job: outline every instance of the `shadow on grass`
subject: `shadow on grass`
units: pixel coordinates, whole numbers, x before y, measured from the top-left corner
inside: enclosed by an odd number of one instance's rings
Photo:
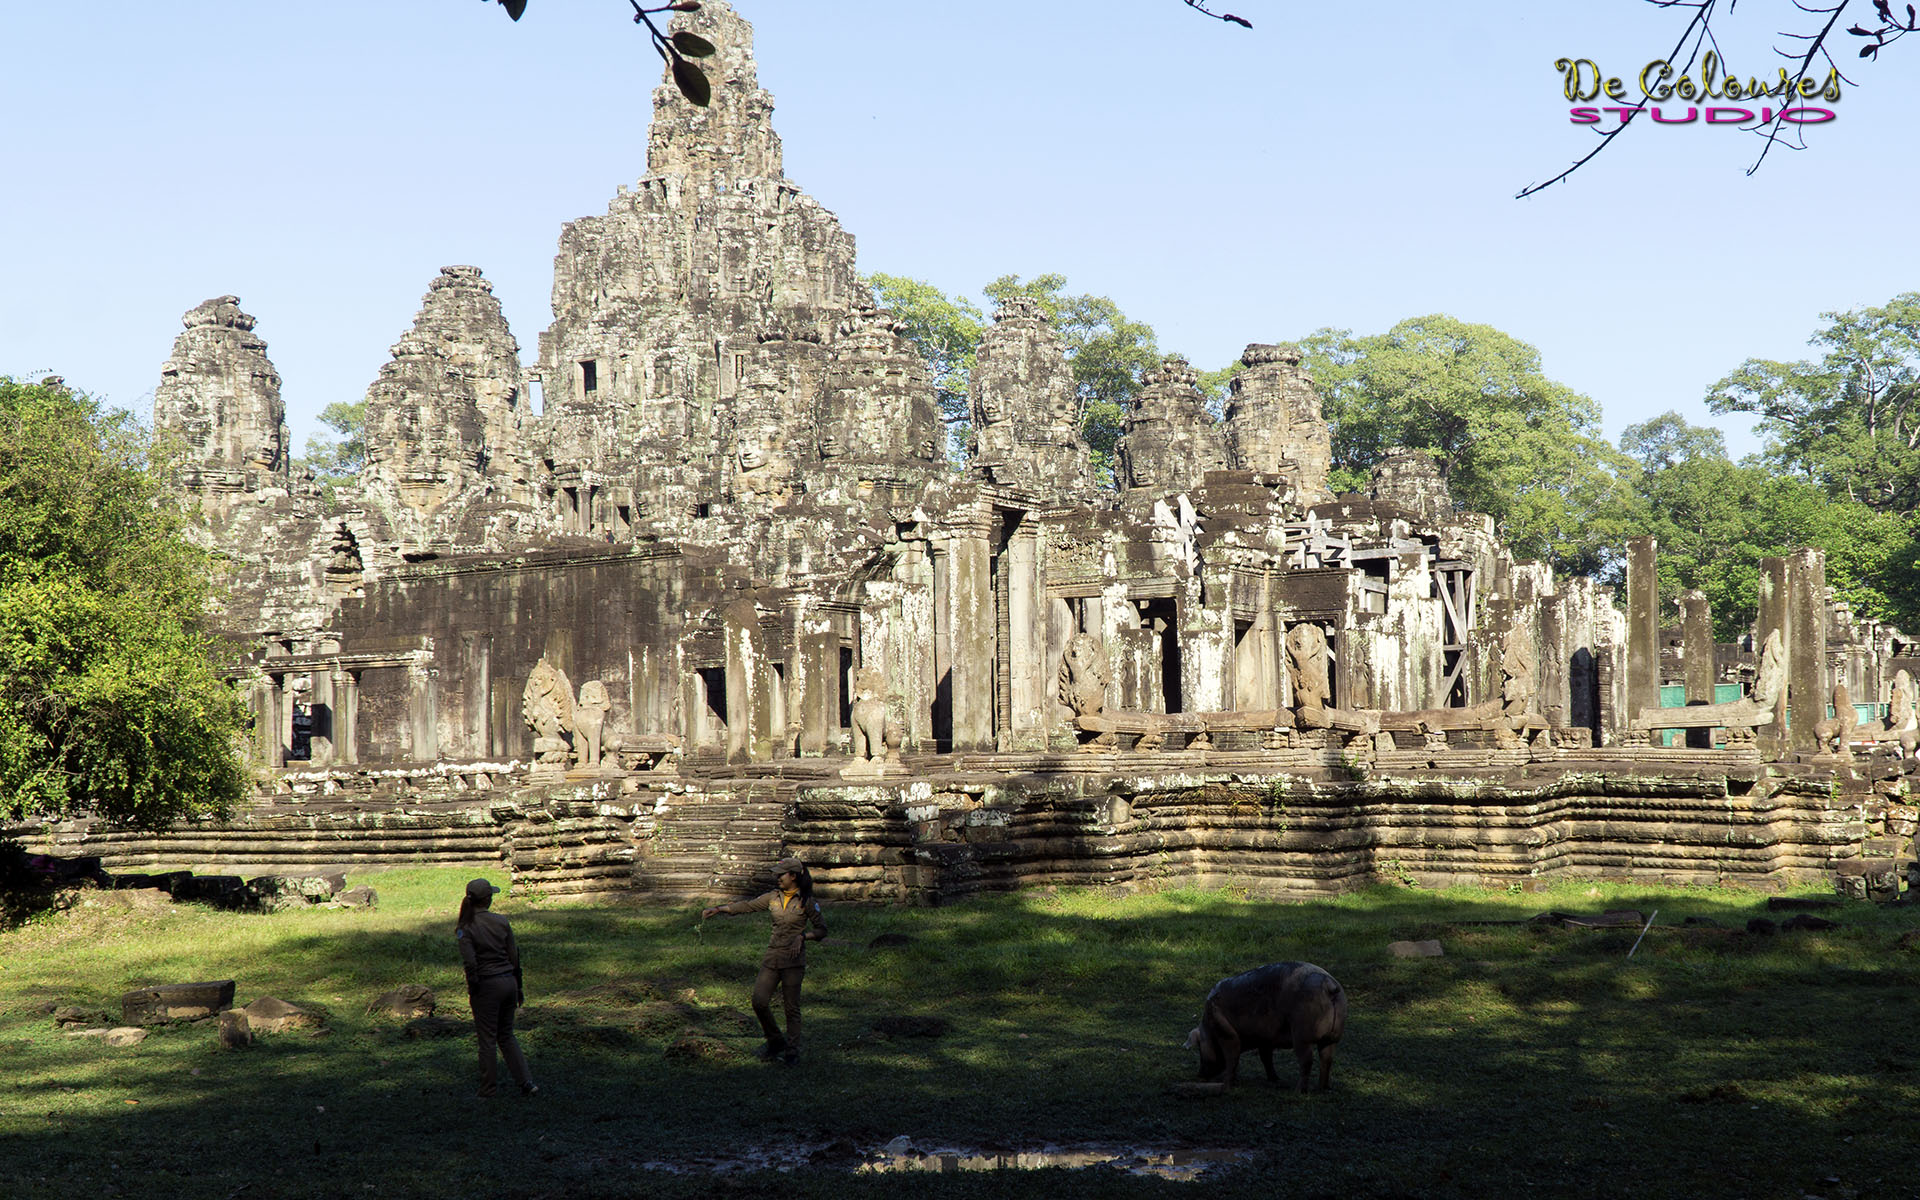
[[[130,1051],[63,1039],[12,1011],[0,1026],[16,1084],[0,1111],[0,1191],[10,1197],[92,1195],[287,1197],[696,1195],[771,1186],[751,1173],[672,1175],[648,1164],[746,1164],[773,1147],[832,1166],[778,1177],[786,1195],[1195,1194],[1191,1186],[1094,1170],[1028,1179],[850,1176],[857,1155],[903,1134],[922,1146],[1004,1149],[1062,1143],[1254,1149],[1262,1158],[1199,1185],[1208,1195],[1477,1196],[1544,1190],[1570,1195],[1802,1196],[1874,1191],[1906,1178],[1920,1071],[1906,1040],[1920,968],[1892,942],[1913,916],[1862,909],[1838,932],[1764,939],[1737,930],[1764,901],[1748,893],[1607,893],[1588,905],[1714,917],[1732,929],[1656,928],[1628,961],[1634,932],[1484,924],[1577,905],[1580,895],[1452,897],[1396,890],[1307,905],[1246,902],[1221,893],[1027,893],[932,911],[828,906],[835,943],[813,948],[806,987],[807,1054],[793,1069],[754,1061],[745,999],[766,933],[759,917],[698,924],[691,910],[503,904],[525,949],[529,997],[523,1041],[546,1092],[535,1100],[472,1100],[472,1038],[415,1039],[363,1010],[367,997],[398,983],[428,983],[448,1016],[466,1018],[448,916],[385,915],[379,928],[310,916],[233,918],[232,963],[242,1002],[267,993],[329,1006],[330,1034],[270,1036],[245,1051],[217,1053],[207,1027],[164,1028]],[[1254,964],[1290,958],[1319,962],[1347,985],[1353,1009],[1329,1096],[1301,1096],[1263,1083],[1251,1057],[1234,1092],[1198,1101],[1169,1093],[1194,1067],[1180,1044],[1212,982]],[[683,1062],[665,1052],[679,1031],[642,1019],[654,997],[687,1006],[686,1025],[712,1035],[725,1057]],[[132,976],[181,963],[159,936],[117,960]],[[943,1017],[941,1037],[885,1037],[875,1023],[897,1015]],[[1395,961],[1386,943],[1431,935],[1447,946],[1447,958]],[[906,933],[902,949],[864,949],[877,933]]]

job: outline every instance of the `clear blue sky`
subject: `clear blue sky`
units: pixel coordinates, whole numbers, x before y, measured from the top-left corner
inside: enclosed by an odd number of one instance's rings
[[[1526,202],[1511,197],[1583,153],[1593,135],[1570,124],[1554,59],[1586,55],[1627,80],[1668,48],[1684,16],[1631,1],[1329,5],[1223,0],[1256,28],[1224,27],[1169,0],[1039,0],[1026,4],[739,0],[756,29],[761,83],[773,93],[788,173],[857,236],[861,269],[916,276],[966,294],[1002,273],[1064,272],[1073,290],[1106,294],[1204,369],[1226,364],[1247,342],[1293,339],[1325,325],[1375,333],[1410,315],[1439,311],[1496,326],[1541,348],[1547,373],[1602,403],[1608,433],[1671,408],[1705,424],[1704,389],[1747,357],[1801,358],[1822,311],[1875,304],[1920,285],[1920,240],[1911,231],[1920,45],[1902,44],[1858,70],[1833,122],[1747,178],[1758,140],[1728,127],[1636,129],[1571,181]],[[468,262],[485,270],[528,358],[550,317],[551,258],[563,220],[603,212],[617,185],[640,177],[658,62],[621,0],[534,0],[517,26],[493,4],[400,0],[37,3],[0,8],[0,140],[9,179],[0,191],[0,374],[51,372],[141,412],[186,310],[212,295],[239,294],[280,371],[298,446],[328,402],[362,397],[440,266]],[[1721,44],[1742,75],[1773,71],[1773,32],[1795,20],[1787,0],[1749,0]],[[1756,446],[1741,423],[1727,429],[1736,454]]]

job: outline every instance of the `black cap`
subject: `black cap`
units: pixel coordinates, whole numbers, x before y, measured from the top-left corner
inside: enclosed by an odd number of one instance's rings
[[[470,881],[466,887],[466,892],[469,897],[476,899],[488,899],[494,894],[498,893],[501,889],[493,885],[487,880],[483,878],[477,878]]]

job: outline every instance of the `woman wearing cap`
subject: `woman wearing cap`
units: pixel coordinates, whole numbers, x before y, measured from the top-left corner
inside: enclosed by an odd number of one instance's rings
[[[538,1093],[513,1031],[514,1010],[523,1000],[520,958],[509,921],[489,910],[493,895],[501,890],[482,877],[469,882],[458,915],[456,938],[461,952],[478,1039],[481,1098],[496,1095],[497,1046],[524,1096]]]
[[[705,908],[702,918],[766,911],[772,914],[772,936],[753,991],[752,1004],[767,1039],[762,1057],[781,1057],[787,1064],[797,1061],[801,1030],[799,999],[804,969],[806,940],[822,940],[827,932],[819,905],[813,898],[810,873],[798,859],[789,859],[776,863],[777,888],[753,899]],[[786,1030],[783,1038],[771,1015],[771,999],[776,983],[782,992]]]

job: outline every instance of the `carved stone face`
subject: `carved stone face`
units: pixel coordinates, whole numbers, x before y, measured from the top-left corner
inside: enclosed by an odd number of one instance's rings
[[[981,407],[984,420],[988,423],[997,423],[1006,419],[1008,414],[1004,399],[996,393],[988,392],[981,398]]]
[[[743,435],[737,440],[736,449],[737,460],[742,471],[752,471],[766,466],[770,459],[763,436]]]
[[[918,457],[924,460],[933,461],[937,454],[937,440],[930,436],[922,439],[918,445]]]
[[[820,456],[824,459],[832,459],[840,457],[845,453],[844,443],[838,433],[829,431],[822,435],[819,445]]]

